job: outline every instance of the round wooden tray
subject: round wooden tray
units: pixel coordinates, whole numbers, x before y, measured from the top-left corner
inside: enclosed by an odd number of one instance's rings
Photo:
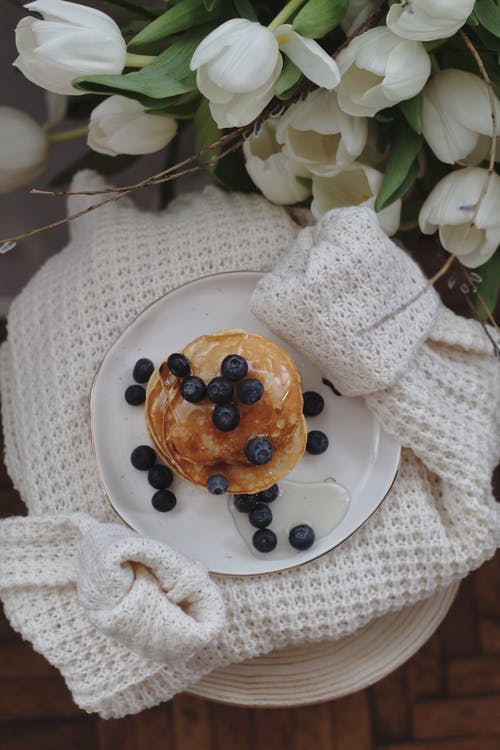
[[[427,600],[374,620],[354,634],[339,640],[291,647],[212,672],[188,691],[194,695],[226,703],[244,706],[277,707],[302,705],[332,700],[366,688],[396,669],[418,651],[442,622],[452,603],[459,587],[459,582],[440,590]]]

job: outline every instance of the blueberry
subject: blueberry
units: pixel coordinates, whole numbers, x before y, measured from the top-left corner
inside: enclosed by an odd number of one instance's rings
[[[258,529],[254,534],[252,540],[254,546],[259,552],[268,553],[275,549],[277,542],[276,534],[271,529],[266,528],[264,529]]]
[[[292,528],[289,534],[289,541],[292,547],[298,550],[305,550],[311,547],[315,540],[315,534],[312,528],[306,524],[301,524]]]
[[[234,430],[238,425],[240,421],[240,416],[238,411],[233,404],[220,404],[214,407],[212,414],[212,422],[216,428],[224,432],[228,432]]]
[[[188,359],[182,354],[178,353],[173,353],[168,357],[167,362],[169,369],[175,376],[180,377],[184,377],[190,374],[190,363]]]
[[[209,477],[206,483],[207,488],[210,493],[215,495],[219,495],[223,494],[227,491],[228,487],[228,481],[226,477],[220,474],[216,474]]]
[[[247,443],[244,451],[247,458],[252,464],[261,465],[268,463],[272,459],[273,451],[271,442],[266,438],[259,436],[250,439]]]
[[[237,381],[242,379],[247,375],[248,367],[246,360],[238,354],[230,354],[223,359],[221,366],[221,373],[231,381]]]
[[[207,384],[207,395],[210,401],[217,404],[222,404],[230,402],[233,396],[233,384],[229,379],[222,377],[215,377]]]
[[[273,515],[271,510],[267,504],[263,503],[258,503],[253,510],[249,513],[249,520],[251,524],[257,528],[264,528],[270,525],[272,521]]]
[[[126,389],[125,394],[125,399],[129,405],[137,406],[143,404],[145,400],[146,396],[145,389],[140,385],[131,385]]]
[[[329,441],[327,436],[323,432],[316,430],[308,432],[306,446],[306,451],[311,454],[316,455],[324,453],[327,449],[329,445]]]
[[[237,388],[237,394],[238,398],[243,404],[250,405],[255,403],[260,400],[264,392],[264,386],[257,378],[248,378],[238,383]]]
[[[313,391],[307,391],[303,393],[303,414],[307,417],[313,417],[319,415],[323,411],[324,405],[324,400],[322,396],[318,393]]]
[[[156,463],[156,454],[152,447],[145,445],[141,445],[132,450],[131,459],[132,465],[137,469],[145,471],[150,469]]]
[[[188,376],[183,379],[180,388],[181,394],[185,400],[191,403],[197,403],[203,400],[206,394],[206,386],[202,379],[196,376]]]
[[[269,503],[273,501],[278,497],[279,493],[279,488],[277,484],[273,484],[271,487],[258,493],[258,497],[261,501]]]
[[[177,500],[175,494],[169,490],[164,489],[156,492],[153,496],[151,501],[154,508],[158,511],[162,512],[166,512],[171,510],[175,507]]]
[[[249,513],[256,507],[258,499],[258,494],[238,494],[234,496],[234,505],[236,509],[240,512],[245,513]]]
[[[173,480],[173,474],[169,467],[161,464],[156,464],[149,469],[148,474],[148,481],[151,486],[159,490],[163,490],[169,487]]]
[[[133,369],[133,376],[134,380],[138,383],[146,383],[150,378],[154,370],[154,366],[153,362],[149,359],[145,358],[140,358],[136,363]]]

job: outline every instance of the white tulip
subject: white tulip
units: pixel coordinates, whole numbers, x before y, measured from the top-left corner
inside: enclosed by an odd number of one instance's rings
[[[72,95],[86,93],[73,87],[72,82],[76,77],[100,74],[120,74],[126,64],[126,44],[116,23],[102,11],[62,0],[37,0],[25,6],[28,10],[39,12],[43,16],[43,20],[31,17],[22,19],[16,29],[16,44],[19,55],[13,64],[33,83],[55,93]]]
[[[87,144],[95,151],[111,156],[122,154],[135,155],[153,153],[163,148],[170,142],[177,132],[177,122],[169,116],[147,114],[140,102],[117,94],[106,99],[91,112]]]
[[[46,165],[48,156],[48,148],[47,135],[41,126],[32,118],[24,112],[10,107],[0,107],[0,194],[6,193],[30,182],[43,171]]]
[[[488,170],[477,167],[466,167],[452,172],[443,178],[430,193],[420,210],[419,223],[421,231],[426,234],[432,234],[438,229],[441,243],[446,250],[457,255],[462,263],[469,268],[475,268],[488,261],[495,252],[500,242],[500,177],[494,172],[491,176],[488,188],[475,215],[476,207],[486,183]]]
[[[491,146],[492,126],[491,104],[487,86],[481,78],[471,73],[453,69],[445,69],[434,75],[424,89],[423,96],[423,135],[438,159],[446,163],[464,162],[468,164],[477,164],[487,157]],[[496,121],[500,124],[500,103],[497,97],[493,95],[496,109]]]
[[[429,56],[420,42],[403,40],[384,27],[375,27],[354,38],[337,56],[337,61],[341,74],[341,82],[337,87],[338,101],[342,110],[350,115],[371,117],[384,108],[393,106],[399,102],[414,97],[424,86],[430,74],[431,68]]]
[[[311,206],[311,211],[317,220],[329,210],[335,208],[360,205],[374,208],[375,201],[383,180],[383,174],[377,170],[360,163],[353,163],[335,175],[330,177],[313,176],[312,183],[313,200]],[[401,199],[393,203],[376,214],[381,227],[386,234],[390,236],[396,232],[399,226],[401,210]]]
[[[378,5],[378,0],[349,0],[349,3],[347,11],[340,25],[346,36],[350,36],[354,32],[361,26],[376,9]]]
[[[277,130],[277,139],[283,146],[284,152],[291,158],[307,166],[310,172],[320,175],[331,175],[340,167],[352,162],[361,154],[367,139],[367,120],[363,118],[355,118],[346,114],[340,109],[335,92],[318,89],[309,95],[306,100],[292,105],[280,120]]]
[[[423,41],[448,38],[457,32],[465,23],[473,9],[476,0],[403,0],[402,2],[391,6],[386,17],[386,24],[393,32],[402,38]]]
[[[257,117],[273,97],[275,87],[284,65],[280,49],[294,62],[311,81],[326,88],[334,88],[340,78],[336,63],[314,40],[305,38],[294,32],[290,25],[283,25],[272,31],[259,23],[240,18],[234,18],[224,23],[205,37],[195,50],[190,65],[191,69],[197,71],[197,87],[209,101],[211,114],[219,127],[234,127],[246,125]]]
[[[308,171],[300,164],[287,156],[281,149],[276,139],[276,123],[272,120],[268,119],[263,125],[262,129],[258,136],[252,136],[244,142],[243,147],[247,171],[255,184],[269,201],[279,205],[290,205],[306,200],[312,192],[295,178],[300,177],[309,177]]]

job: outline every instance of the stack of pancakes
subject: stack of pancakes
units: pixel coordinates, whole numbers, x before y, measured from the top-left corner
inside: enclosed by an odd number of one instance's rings
[[[303,402],[300,376],[293,359],[274,342],[260,335],[239,331],[227,331],[219,333],[201,336],[188,344],[182,352],[190,362],[192,375],[198,376],[207,384],[211,379],[220,375],[221,363],[227,355],[238,354],[248,362],[248,377],[257,378],[264,385],[264,394],[258,402],[247,406],[237,400],[235,386],[233,402],[241,415],[239,425],[231,432],[222,432],[213,425],[212,418],[213,404],[206,398],[198,403],[191,403],[183,399],[180,390],[182,380],[170,371],[166,362],[154,371],[148,384],[146,402],[146,421],[148,430],[156,450],[171,468],[190,483],[205,487],[209,476],[223,474],[229,482],[228,492],[251,494],[267,488],[290,472],[303,454],[306,442],[306,427],[302,412]],[[249,439],[256,436],[266,437],[273,446],[273,458],[264,465],[253,465],[245,456],[244,449]]]

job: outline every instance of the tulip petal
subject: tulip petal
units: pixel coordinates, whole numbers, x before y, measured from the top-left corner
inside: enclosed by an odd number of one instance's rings
[[[425,89],[424,94],[422,116],[422,130],[425,139],[438,159],[445,163],[452,164],[462,160],[477,147],[478,135],[464,127],[452,117],[448,109],[435,104],[432,98]]]
[[[404,4],[394,4],[390,7],[386,19],[386,23],[389,29],[403,38],[422,41],[431,41],[437,39],[443,39],[453,35],[466,21],[472,11],[475,0],[432,0],[428,2],[424,0],[414,0]]]
[[[115,32],[121,33],[118,26],[112,18],[101,11],[94,8],[83,6],[74,2],[66,2],[66,0],[36,0],[24,6],[27,10],[37,12],[43,15],[43,17],[49,21],[59,21],[66,22],[72,26],[81,26],[81,27],[94,30],[106,25],[112,27]]]
[[[193,54],[190,65],[191,70],[197,70],[201,65],[205,65],[213,60],[226,48],[234,44],[238,45],[241,39],[254,33],[255,28],[261,26],[258,23],[241,18],[233,18],[220,25],[206,36],[200,43]]]
[[[229,102],[233,96],[232,92],[226,90],[213,83],[208,74],[206,66],[201,66],[196,72],[196,81],[198,90],[208,99],[214,103],[223,104]]]
[[[273,73],[279,53],[278,45],[272,33],[265,27],[253,22],[251,28],[240,34],[236,43],[225,46],[215,58],[207,64],[208,75],[218,86],[237,94],[250,92],[265,84]]]
[[[395,103],[411,98],[421,91],[429,77],[431,72],[431,64],[429,56],[420,42],[404,40],[392,50],[387,59],[386,71],[382,86],[387,99]]]
[[[106,99],[91,112],[87,143],[95,151],[113,156],[120,154],[138,155],[156,152],[168,144],[177,133],[177,123],[173,118],[160,115],[154,115],[146,113],[142,105],[135,100],[117,94]]]
[[[243,145],[243,150],[246,168],[253,181],[268,200],[279,205],[290,205],[305,200],[310,194],[310,190],[297,181],[296,176],[307,176],[307,171],[302,166],[291,160],[280,150],[274,136],[274,125],[267,120],[261,133],[258,137],[250,137]]]
[[[373,208],[375,201],[376,194],[382,182],[383,175],[376,170],[359,163],[353,163],[344,169],[329,177],[322,177],[314,176],[312,183],[313,200],[311,206],[311,211],[317,219],[330,209],[355,205],[361,205]],[[397,201],[379,213],[377,217],[381,227],[389,236],[395,233],[399,227],[401,207],[401,201]]]
[[[310,81],[325,89],[334,89],[340,81],[340,74],[337,64],[322,48],[315,40],[304,37],[293,30],[291,25],[286,24],[277,28],[274,33],[278,42],[280,50],[299,68]]]
[[[273,97],[274,93],[274,88],[281,73],[283,62],[280,54],[279,58],[272,76],[268,83],[252,92],[241,94],[235,94],[228,103],[219,104],[215,102],[209,102],[210,111],[219,128],[238,127],[248,124],[258,116]]]

